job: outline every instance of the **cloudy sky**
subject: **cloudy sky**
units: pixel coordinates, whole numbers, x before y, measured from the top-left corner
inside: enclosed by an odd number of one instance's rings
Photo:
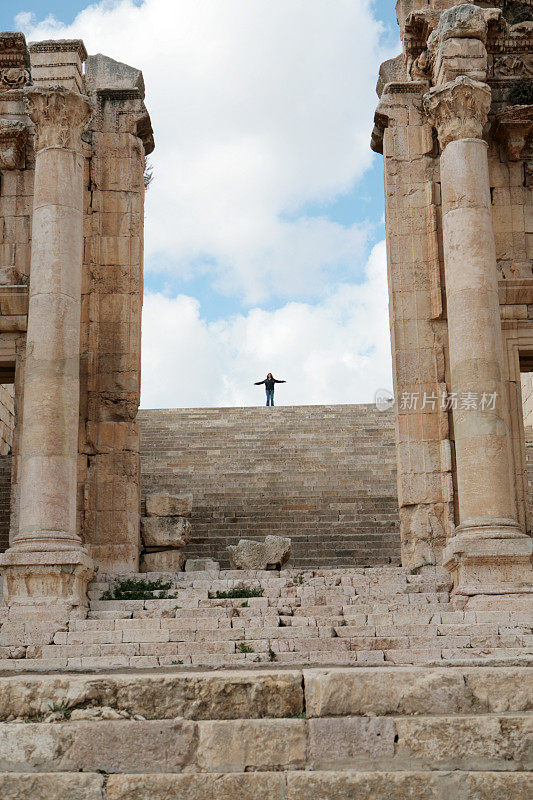
[[[383,214],[382,158],[369,151],[378,64],[400,51],[393,0],[107,0],[0,0],[0,28],[24,30],[28,41],[47,38],[83,38],[90,54],[100,52],[143,69],[157,147],[151,159],[155,178],[147,194],[142,405],[148,407],[251,405],[263,403],[262,388],[251,385],[270,371],[288,383],[277,390],[278,404],[345,403],[372,402],[376,388],[391,388]]]

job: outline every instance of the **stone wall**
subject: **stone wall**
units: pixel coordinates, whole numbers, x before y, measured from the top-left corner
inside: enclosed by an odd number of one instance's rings
[[[141,451],[143,506],[145,492],[160,489],[193,493],[192,540],[185,550],[188,557],[211,557],[228,566],[226,547],[243,537],[259,538],[272,533],[291,537],[293,543],[291,565],[308,567],[399,563],[400,552],[393,415],[379,412],[371,405],[298,407],[140,410],[138,420],[141,433]]]

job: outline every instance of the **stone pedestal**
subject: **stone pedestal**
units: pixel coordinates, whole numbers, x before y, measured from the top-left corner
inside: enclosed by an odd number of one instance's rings
[[[429,91],[425,96],[425,105],[437,128],[442,149],[441,170],[444,256],[452,391],[457,399],[472,398],[470,403],[459,402],[453,413],[456,458],[459,523],[444,552],[444,563],[452,573],[455,594],[466,598],[482,595],[513,595],[531,590],[531,538],[522,533],[517,521],[512,472],[513,468],[507,397],[504,381],[504,359],[498,295],[497,273],[488,176],[487,145],[481,138],[491,101],[490,88],[484,83],[462,76]]]
[[[74,606],[86,604],[86,585],[94,571],[92,563],[76,532],[76,478],[78,443],[81,280],[83,237],[82,222],[84,161],[81,136],[92,108],[87,98],[65,87],[29,88],[25,94],[27,111],[35,126],[35,146],[36,152],[30,286],[24,384],[19,526],[11,547],[0,559],[4,580],[5,600],[11,605],[48,603]]]

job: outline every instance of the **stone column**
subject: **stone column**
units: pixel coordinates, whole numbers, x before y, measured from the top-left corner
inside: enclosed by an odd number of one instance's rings
[[[6,600],[11,604],[58,602],[73,606],[85,604],[86,584],[93,572],[93,565],[76,532],[76,477],[78,446],[80,318],[81,305],[83,184],[85,163],[81,135],[89,118],[91,107],[87,98],[65,87],[30,87],[25,94],[27,112],[35,126],[35,148],[36,152],[28,322],[23,394],[23,427],[21,441],[20,513],[18,530],[11,547],[0,560],[4,572]]]
[[[447,307],[451,388],[459,400],[470,397],[472,404],[460,402],[453,413],[457,476],[459,523],[444,552],[444,563],[453,574],[455,595],[465,595],[465,604],[472,595],[501,595],[507,596],[526,591],[530,578],[531,538],[523,534],[516,520],[509,413],[504,382],[504,358],[498,296],[498,282],[489,188],[487,146],[481,136],[491,104],[491,90],[485,83],[463,76],[428,91],[424,98],[425,106],[437,129],[443,152],[440,159],[442,198],[444,259]]]

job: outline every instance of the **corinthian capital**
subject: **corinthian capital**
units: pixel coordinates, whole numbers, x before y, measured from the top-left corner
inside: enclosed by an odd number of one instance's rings
[[[35,150],[42,149],[46,147],[57,147],[81,151],[81,135],[87,124],[92,111],[92,105],[87,97],[62,86],[53,86],[45,87],[37,86],[28,88],[24,95],[26,110],[30,118],[35,123],[36,143]]]
[[[482,131],[487,119],[491,104],[491,91],[487,84],[477,81],[465,76],[460,76],[454,80],[429,90],[424,96],[424,107],[433,124],[437,131],[442,150],[450,141],[466,138],[482,138]]]

